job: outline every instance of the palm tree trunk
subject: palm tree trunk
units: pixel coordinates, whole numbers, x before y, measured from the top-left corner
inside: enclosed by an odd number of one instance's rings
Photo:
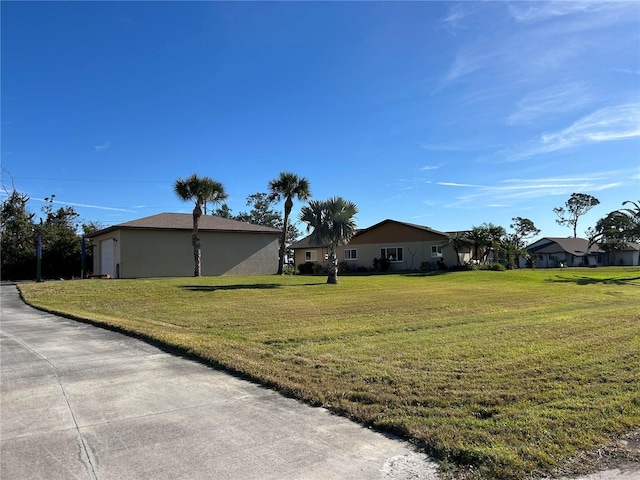
[[[338,284],[338,265],[336,253],[334,245],[329,245],[328,263],[327,270],[328,268],[328,273],[327,284]]]
[[[198,234],[198,229],[199,219],[202,214],[202,211],[199,204],[196,203],[196,205],[193,211],[193,225],[192,242],[194,258],[194,276],[197,277],[201,276],[201,247],[200,240]]]
[[[200,241],[198,235],[193,234],[192,237],[192,241],[194,260],[194,276],[197,277],[201,276],[201,246]]]
[[[289,218],[291,210],[293,205],[293,201],[291,197],[287,197],[285,203],[284,218],[282,235],[279,248],[279,262],[277,275],[282,275],[284,271],[284,262],[286,251],[286,241],[289,223]]]

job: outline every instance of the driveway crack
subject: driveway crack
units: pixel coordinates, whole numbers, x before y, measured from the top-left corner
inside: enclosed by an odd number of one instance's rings
[[[57,367],[47,358],[20,339],[10,334],[3,332],[6,335],[23,346],[50,365],[53,371],[62,393],[81,444],[81,448],[87,461],[88,467],[88,472],[92,480],[100,480],[90,456],[87,444],[81,432],[67,394],[60,377]]]

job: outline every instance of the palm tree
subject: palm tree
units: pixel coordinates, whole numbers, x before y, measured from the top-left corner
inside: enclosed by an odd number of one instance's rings
[[[628,200],[622,203],[623,206],[628,204],[632,206],[632,207],[619,210],[619,212],[625,215],[629,218],[630,222],[630,227],[627,236],[635,241],[640,240],[640,199],[636,202]]]
[[[192,242],[195,266],[194,271],[194,276],[201,276],[201,249],[200,240],[198,236],[198,230],[199,220],[202,215],[204,206],[205,211],[209,202],[218,204],[227,198],[227,195],[222,184],[208,177],[199,177],[193,173],[191,176],[185,179],[177,179],[174,185],[174,191],[179,198],[185,201],[194,201],[195,205],[193,211],[193,221]]]
[[[287,172],[281,172],[278,178],[274,179],[269,182],[269,188],[271,192],[269,197],[269,201],[278,201],[285,198],[284,219],[282,233],[279,249],[279,259],[278,274],[283,274],[287,235],[289,227],[289,218],[293,205],[294,198],[304,201],[310,198],[311,194],[308,180],[303,177],[299,177],[293,173]]]
[[[327,246],[329,258],[327,284],[338,284],[338,263],[336,253],[337,246],[347,244],[355,234],[356,228],[354,216],[357,214],[358,210],[355,204],[340,197],[333,197],[323,201],[310,201],[308,206],[302,208],[300,214],[300,220],[307,223],[307,232],[311,231],[311,240],[316,243]]]

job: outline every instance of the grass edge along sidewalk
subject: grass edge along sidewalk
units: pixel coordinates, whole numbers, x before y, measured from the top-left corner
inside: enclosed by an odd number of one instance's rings
[[[615,268],[552,270],[482,271],[432,275],[406,274],[343,277],[339,286],[325,285],[323,277],[304,276],[220,277],[60,282],[20,285],[24,298],[34,306],[137,333],[248,376],[309,403],[319,405],[373,427],[398,433],[418,444],[452,471],[459,467],[472,469],[474,478],[511,479],[548,473],[583,451],[592,450],[640,426],[640,268]]]

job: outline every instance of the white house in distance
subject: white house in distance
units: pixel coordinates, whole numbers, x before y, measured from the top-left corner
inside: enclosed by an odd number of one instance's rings
[[[424,262],[430,264],[432,269],[436,269],[438,261],[442,261],[448,267],[471,260],[471,243],[458,255],[449,242],[452,234],[434,230],[429,227],[387,219],[368,228],[357,231],[347,246],[339,246],[336,253],[339,261],[345,261],[351,269],[366,268],[370,270],[373,266],[374,259],[387,258],[390,262],[390,270],[418,270]],[[312,244],[310,237],[306,237],[292,244],[296,266],[309,262],[318,264],[326,269],[328,252],[326,246]]]
[[[87,237],[93,239],[94,249],[93,274],[109,276],[113,278],[183,277],[193,276],[194,262],[191,238],[193,222],[191,214],[163,213],[108,227]],[[202,275],[253,275],[276,274],[278,266],[278,250],[280,230],[204,214],[199,220],[199,236],[201,243]]]

